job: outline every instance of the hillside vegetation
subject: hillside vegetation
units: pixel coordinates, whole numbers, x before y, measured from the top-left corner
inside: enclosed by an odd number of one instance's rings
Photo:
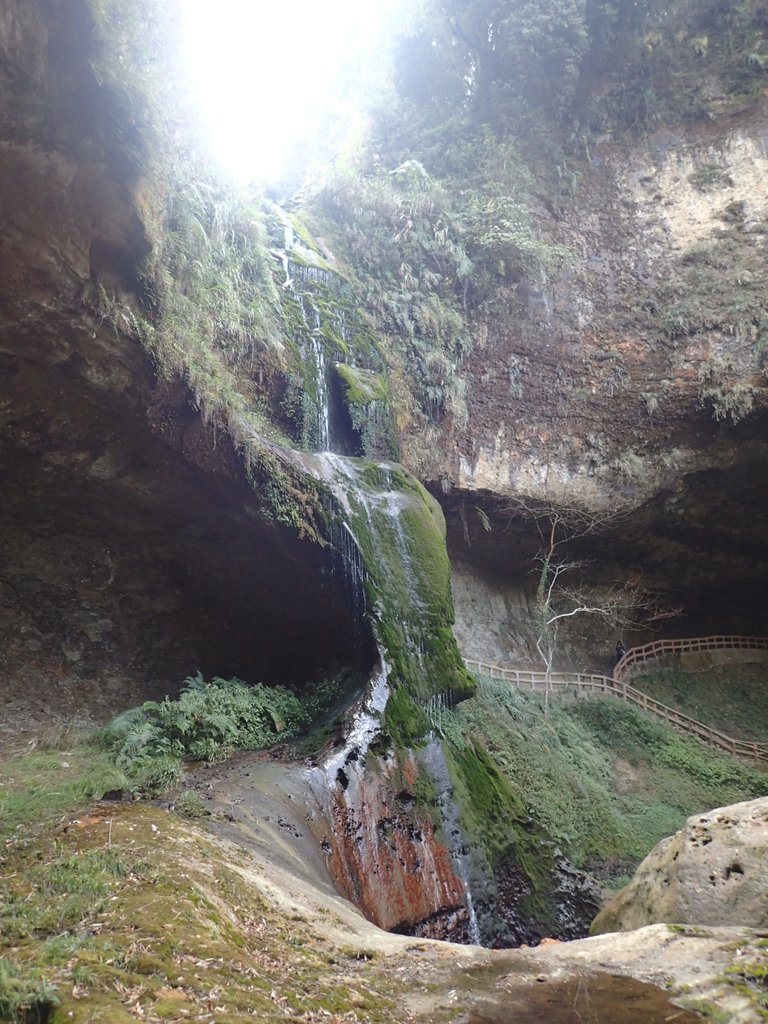
[[[668,668],[635,676],[632,681],[634,686],[658,700],[683,712],[736,738],[764,743],[768,737],[768,668],[760,665],[715,666],[707,671],[686,672]]]
[[[766,794],[768,777],[747,764],[722,755],[656,721],[638,709],[613,699],[559,700],[552,703],[546,715],[542,698],[482,677],[477,696],[448,713],[441,724],[449,740],[462,747],[473,741],[482,743],[503,776],[520,795],[532,819],[544,827],[572,862],[617,887],[660,839],[678,830],[692,813]]]

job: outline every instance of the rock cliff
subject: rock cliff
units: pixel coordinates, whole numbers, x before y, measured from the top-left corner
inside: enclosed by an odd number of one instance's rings
[[[658,129],[639,140],[611,137],[599,140],[581,165],[575,199],[540,207],[536,223],[544,236],[565,246],[569,253],[565,269],[546,278],[525,300],[524,309],[490,325],[489,341],[465,363],[468,415],[442,424],[426,474],[447,512],[453,556],[523,586],[528,557],[539,543],[516,499],[622,510],[598,541],[580,552],[599,561],[604,572],[618,574],[630,567],[687,613],[672,628],[696,633],[726,627],[761,631],[753,612],[766,572],[764,503],[766,391],[760,340],[767,198],[763,172],[766,130],[764,103],[745,116]],[[747,403],[743,417],[725,410],[741,396]],[[514,643],[508,641],[504,654],[520,655]]]
[[[3,751],[16,752],[55,728],[100,724],[131,705],[177,693],[187,674],[283,682],[310,696],[319,683],[340,680],[337,704],[361,698],[381,650],[389,661],[393,712],[378,702],[366,740],[343,750],[363,765],[371,738],[379,734],[380,755],[429,729],[424,706],[434,692],[457,697],[472,690],[450,632],[449,570],[437,504],[403,469],[340,463],[297,453],[279,428],[287,424],[299,433],[324,411],[320,392],[331,383],[313,364],[314,349],[279,303],[275,282],[287,257],[267,251],[263,209],[254,208],[220,230],[229,194],[209,181],[181,179],[155,147],[174,138],[154,130],[158,110],[148,105],[142,57],[157,71],[120,4],[39,2],[9,6],[0,18],[4,107],[0,160],[2,211],[0,333],[0,454],[4,499],[0,522]],[[334,871],[340,883],[382,926],[408,928],[464,907],[464,890],[434,823],[409,797],[399,809],[387,783],[372,770],[357,804],[335,776],[328,781],[326,832],[334,838]],[[379,397],[373,374],[363,368],[346,374],[359,435],[366,435],[368,409]],[[441,868],[441,882],[431,889],[420,882],[425,857]],[[226,308],[227,273],[238,282]],[[370,832],[368,845],[356,845],[358,827]],[[290,301],[303,314],[303,296],[291,292]]]

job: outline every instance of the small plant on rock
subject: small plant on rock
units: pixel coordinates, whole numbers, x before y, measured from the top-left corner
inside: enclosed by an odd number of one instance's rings
[[[699,406],[710,408],[713,416],[718,422],[730,418],[734,425],[743,419],[751,412],[754,402],[754,392],[750,386],[736,377],[736,370],[732,357],[712,356],[702,363],[698,374],[699,388]]]

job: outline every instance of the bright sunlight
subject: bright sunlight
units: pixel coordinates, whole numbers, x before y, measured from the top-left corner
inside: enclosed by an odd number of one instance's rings
[[[331,132],[334,120],[344,119],[354,98],[339,85],[339,71],[373,50],[373,43],[394,0],[296,0],[289,4],[262,0],[185,0],[185,49],[195,98],[200,107],[213,154],[231,176],[243,182],[270,183],[285,169],[286,162],[302,143],[315,137],[320,127]]]

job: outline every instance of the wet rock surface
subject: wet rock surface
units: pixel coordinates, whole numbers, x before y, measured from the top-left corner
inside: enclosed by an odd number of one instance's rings
[[[508,821],[509,846],[505,855],[491,860],[480,835],[472,834],[462,826],[462,809],[456,802],[453,782],[441,741],[434,737],[417,755],[434,786],[446,843],[466,894],[464,915],[455,923],[462,926],[439,937],[497,948],[504,948],[537,943],[546,937],[561,940],[578,938],[588,934],[589,925],[600,906],[598,886],[588,875],[576,869],[560,853],[552,855],[551,844],[543,837],[532,835],[530,847],[523,852],[517,845],[519,838]],[[542,890],[534,895],[534,881],[521,866],[534,857],[542,874],[537,880]]]
[[[659,844],[640,865],[633,879],[598,915],[593,925],[593,933],[628,930],[659,922],[672,922],[691,925],[741,925],[758,928],[768,927],[768,798],[759,798],[691,817],[683,830]]]
[[[766,960],[759,933],[742,928],[695,929],[690,934],[661,925],[571,942],[549,942],[532,949],[498,950],[431,942],[428,936],[417,938],[382,932],[334,890],[328,870],[328,851],[317,840],[316,803],[306,800],[306,778],[285,766],[251,755],[195,774],[191,781],[210,795],[211,828],[250,853],[246,870],[263,890],[267,900],[303,922],[302,928],[335,944],[364,950],[369,963],[368,983],[392,985],[397,993],[397,1018],[432,1024],[453,1020],[476,1024],[579,1024],[659,1024],[663,1021],[692,1021],[701,1019],[695,1010],[717,1011],[732,1024],[755,1024],[762,1019],[755,997],[738,986],[740,968],[747,972]]]
[[[273,762],[264,755],[241,755],[221,766],[197,769],[187,779],[212,813],[210,827],[328,893],[335,892],[356,906],[370,921],[386,930],[432,938],[463,937],[467,929],[462,882],[456,877],[448,851],[436,837],[433,824],[398,807],[388,787],[370,772],[343,790],[319,791],[315,771],[306,765]]]

